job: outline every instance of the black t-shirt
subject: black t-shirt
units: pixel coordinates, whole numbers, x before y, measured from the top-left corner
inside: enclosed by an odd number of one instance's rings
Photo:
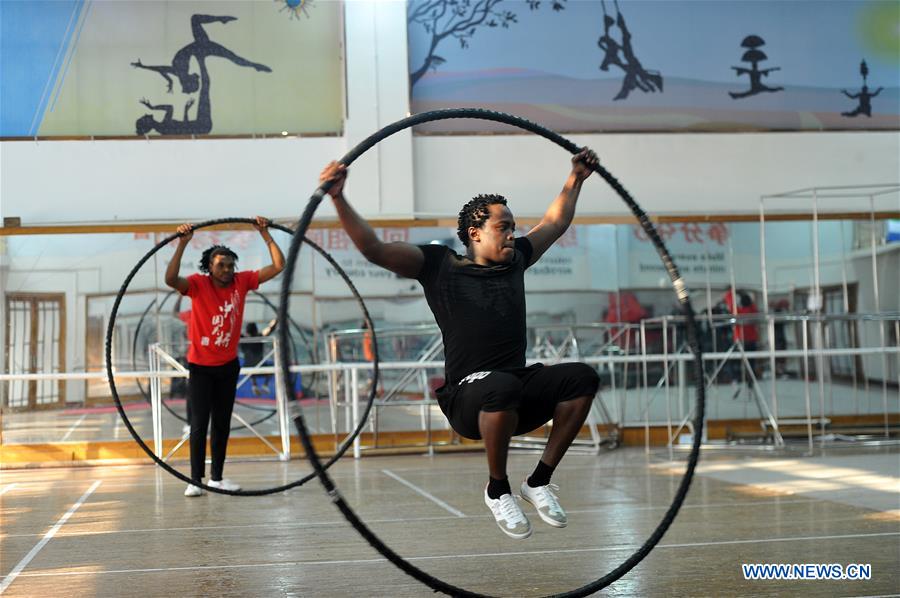
[[[507,264],[482,266],[442,245],[419,245],[425,257],[425,262],[417,277],[424,289],[427,301],[442,332],[445,355],[445,376],[447,385],[455,385],[464,377],[475,372],[524,366],[527,341],[524,276],[533,252],[531,242],[524,236],[515,239],[515,257]]]

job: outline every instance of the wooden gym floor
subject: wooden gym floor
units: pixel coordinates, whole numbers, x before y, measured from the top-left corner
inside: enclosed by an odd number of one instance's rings
[[[10,596],[356,596],[427,597],[435,594],[389,564],[363,541],[330,503],[317,480],[286,493],[250,499],[213,495],[185,499],[182,483],[153,465],[0,470],[0,593]],[[706,452],[683,509],[658,547],[635,569],[603,593],[612,596],[767,596],[782,595],[874,596],[900,593],[900,457],[895,450],[830,454],[812,458]],[[554,476],[571,522],[565,530],[546,527],[526,503],[535,534],[527,540],[510,540],[497,529],[481,498],[486,476],[482,452],[343,459],[329,470],[347,501],[387,544],[429,574],[471,591],[504,596],[536,596],[574,589],[608,572],[629,556],[659,523],[681,477],[683,457],[628,448],[592,456],[568,455]],[[741,563],[871,564],[869,581],[747,581],[742,576]],[[310,471],[305,460],[240,462],[226,464],[226,475],[249,488],[282,484]],[[535,464],[536,454],[514,453],[509,460],[513,487]]]

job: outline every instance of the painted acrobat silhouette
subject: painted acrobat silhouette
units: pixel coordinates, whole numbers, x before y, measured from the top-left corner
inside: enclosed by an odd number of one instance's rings
[[[205,59],[198,59],[200,66],[199,103],[195,120],[189,119],[189,111],[195,102],[194,98],[189,98],[183,108],[183,121],[173,120],[174,107],[169,104],[152,105],[148,100],[142,98],[139,102],[151,110],[164,111],[163,120],[157,121],[152,114],[145,114],[136,121],[135,125],[137,135],[145,135],[155,129],[160,135],[197,135],[208,134],[212,129],[212,124],[210,98],[210,81],[207,69],[205,65]]]
[[[868,87],[864,84],[858,94],[852,94],[845,90],[841,90],[849,99],[858,99],[858,105],[853,111],[840,113],[846,117],[854,117],[861,114],[871,117],[871,99],[879,94],[884,88],[880,87],[873,92],[869,92]]]
[[[841,92],[849,98],[858,100],[858,105],[853,111],[843,112],[841,114],[846,117],[854,117],[864,113],[867,117],[871,117],[871,98],[875,97],[882,91],[883,87],[880,87],[872,93],[867,86],[867,76],[869,72],[866,62],[863,60],[860,65],[860,70],[863,80],[862,88],[859,93],[853,94],[846,90],[842,89]]]
[[[216,16],[195,14],[190,18],[194,41],[177,51],[172,60],[171,65],[150,66],[142,64],[140,59],[130,64],[134,67],[154,71],[161,75],[167,82],[167,91],[171,94],[173,85],[172,76],[177,77],[181,86],[183,93],[195,93],[200,87],[200,76],[189,72],[190,58],[196,58],[200,65],[201,74],[206,70],[204,59],[211,56],[215,56],[225,58],[240,66],[251,67],[261,72],[271,72],[271,68],[265,65],[247,60],[221,45],[210,40],[203,27],[204,24],[217,22],[225,24],[238,18],[231,16]]]
[[[647,71],[636,56],[631,42],[632,36],[626,25],[624,17],[616,1],[617,16],[615,20],[606,13],[605,3],[602,3],[604,12],[604,32],[597,42],[598,46],[604,51],[604,58],[599,70],[607,71],[610,65],[614,65],[622,69],[625,74],[622,87],[613,100],[626,99],[630,93],[636,88],[644,92],[663,91],[663,79],[661,73],[654,71]],[[622,35],[622,44],[612,37],[611,32],[613,24],[617,25]],[[620,51],[624,60],[618,56]]]
[[[737,76],[748,75],[750,79],[750,89],[742,92],[727,92],[732,99],[745,98],[763,92],[776,92],[783,91],[783,86],[771,87],[762,83],[762,77],[768,77],[771,72],[779,71],[782,67],[775,67],[760,69],[758,63],[768,60],[767,54],[758,48],[765,45],[764,39],[756,35],[748,35],[742,42],[741,46],[748,49],[743,55],[740,61],[751,63],[751,68],[732,66]]]
[[[604,51],[604,58],[602,63],[599,68],[603,71],[608,71],[611,64],[620,67],[624,72],[628,68],[619,57],[619,53],[621,50],[621,45],[612,37],[611,32],[612,27],[615,23],[615,19],[604,13],[604,32],[597,42],[599,47]]]
[[[197,117],[193,120],[189,120],[189,110],[195,103],[192,97],[184,105],[183,120],[179,121],[173,119],[174,108],[171,104],[152,105],[147,99],[141,99],[139,102],[151,110],[163,111],[164,115],[161,121],[155,120],[152,114],[146,114],[138,119],[135,124],[137,135],[144,135],[154,130],[163,135],[208,134],[212,128],[211,113],[209,103],[208,86],[202,86],[200,94],[200,105],[197,112]]]

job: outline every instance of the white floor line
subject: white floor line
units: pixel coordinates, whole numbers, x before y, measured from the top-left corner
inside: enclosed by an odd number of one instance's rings
[[[21,577],[52,577],[160,572],[238,569],[269,567],[279,567],[377,564],[387,562],[385,558],[370,558],[317,561],[292,561],[277,563],[266,563],[159,568],[127,569],[103,571],[71,571],[47,573],[26,573]],[[631,551],[636,550],[636,546],[609,546],[605,547],[526,551],[464,554],[411,557],[404,557],[408,561],[430,561],[452,559],[480,559],[488,557],[533,556],[540,555]],[[741,541],[722,541],[659,545],[655,548],[693,548],[726,544],[741,543],[791,542],[800,541],[833,540],[876,537],[883,536],[899,536],[900,532],[878,533],[778,538],[769,538]]]
[[[464,518],[467,516],[462,512],[424,490],[418,487],[390,471],[390,470],[385,469],[380,470],[386,475],[392,478],[416,492],[422,496],[432,501],[446,510],[460,518]]]
[[[877,532],[873,533],[838,535],[816,536],[803,536],[783,538],[756,539],[738,540],[730,540],[706,542],[674,544],[659,545],[658,548],[673,548],[696,547],[723,545],[748,544],[758,543],[781,542],[824,540],[891,536],[900,536],[900,532]]]
[[[82,531],[68,533],[60,532],[56,537],[126,534],[219,531],[264,528],[294,528],[334,526],[342,526],[347,523],[343,518],[333,520],[301,521],[269,523],[258,523],[242,525],[229,525],[124,529],[120,530]],[[445,516],[435,517],[406,517],[366,519],[366,523],[375,524],[410,523],[449,520],[455,520],[460,517],[454,513],[454,517]],[[748,507],[752,506],[771,507],[775,502],[714,503],[703,505],[684,505],[682,509],[691,508]],[[569,514],[576,513],[582,514],[605,513],[609,511],[609,507],[603,508],[575,510],[567,510]],[[814,500],[789,500],[777,502],[779,505],[788,504],[808,504]],[[39,535],[34,533],[3,534],[3,538],[28,537]],[[657,507],[629,507],[633,510],[666,510],[669,506]],[[490,516],[486,512],[482,515],[474,516],[463,515],[463,518],[474,519]],[[108,484],[104,487],[108,489],[114,487]]]
[[[127,534],[136,533],[142,534],[155,533],[220,531],[271,528],[282,529],[300,529],[312,527],[346,526],[346,520],[342,518],[328,521],[306,521],[286,523],[281,522],[275,523],[232,525],[162,528],[154,528],[119,530],[80,531],[68,533],[59,533],[56,537],[88,536],[97,535]],[[438,517],[427,517],[412,519],[406,517],[375,519],[367,519],[365,523],[379,524],[403,523],[433,521],[456,521],[459,517],[442,516]],[[37,534],[5,534],[0,537],[6,538],[21,537],[30,537]]]
[[[289,523],[253,523],[245,525],[210,525],[187,527],[166,527],[104,530],[100,531],[82,531],[56,534],[58,537],[83,536],[94,536],[110,534],[138,534],[178,532],[182,531],[201,532],[205,530],[236,530],[248,528],[280,527],[299,528],[313,526],[344,525],[347,520],[341,519],[325,521],[296,521]],[[681,509],[708,509],[742,507],[766,507],[774,505],[797,504],[807,504],[820,501],[811,498],[807,499],[772,501],[753,501],[729,503],[713,503],[702,505],[682,505]],[[454,517],[389,517],[381,519],[367,519],[365,523],[414,523],[428,521],[457,520],[460,516],[454,513]],[[608,513],[611,506],[592,509],[568,509],[566,513],[575,514]],[[655,507],[644,506],[640,507],[628,506],[635,511],[663,511],[670,507],[666,505]],[[3,538],[25,538],[38,534],[2,534]],[[482,518],[482,514],[475,517],[463,514],[464,519]],[[106,483],[106,488],[111,489],[118,485]],[[614,506],[620,506],[619,502]]]
[[[63,442],[67,441],[70,436],[74,431],[84,420],[87,416],[87,414],[83,414],[68,430],[65,435],[61,438],[59,442]]]
[[[695,504],[683,504],[680,509],[688,509],[725,508],[751,506],[764,506],[769,507],[774,505],[795,504],[808,504],[816,499],[810,499],[801,498],[799,499],[792,499],[765,501],[751,501],[719,503]],[[628,505],[629,508],[636,511],[657,510],[665,510],[669,509],[670,505],[646,505],[636,506],[626,501],[608,503],[611,505]],[[601,513],[609,511],[608,508],[584,509],[566,509],[567,513]]]
[[[16,483],[12,483],[10,484],[5,486],[1,489],[0,490],[0,496],[1,496],[15,488],[18,484]]]
[[[2,594],[23,570],[48,542],[53,538],[56,533],[97,488],[103,482],[97,479],[90,487],[69,509],[44,536],[7,575],[0,584],[0,594]]]
[[[79,487],[83,485],[83,480],[59,480],[53,479],[39,480],[29,479],[18,484],[22,486],[35,487],[51,486],[55,489],[64,488]],[[252,482],[258,482],[261,488],[265,484],[273,486],[287,483],[283,476],[261,475],[244,475],[236,474],[236,479],[243,483]],[[103,481],[107,487],[152,487],[160,484],[155,481],[136,481],[123,477],[111,477]],[[360,473],[335,471],[329,470],[329,476],[335,480],[351,480],[366,477],[372,477],[383,475],[378,471],[364,472]],[[229,461],[229,466],[246,465],[256,463],[263,465],[271,464],[275,466],[283,464],[272,459],[267,460],[235,462]],[[5,478],[26,471],[28,475],[20,475],[19,479],[34,477],[36,470],[30,470],[19,469],[15,470],[3,470]],[[174,485],[183,487],[183,481],[172,476],[167,476],[163,485]],[[292,480],[302,478],[312,472],[304,471],[289,472],[288,478]],[[125,467],[149,467],[145,465],[126,465]],[[207,457],[207,463],[211,463],[211,458]]]

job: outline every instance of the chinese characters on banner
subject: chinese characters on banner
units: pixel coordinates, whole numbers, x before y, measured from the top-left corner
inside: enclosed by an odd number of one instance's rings
[[[711,284],[728,284],[730,241],[732,232],[728,225],[723,223],[687,223],[660,223],[655,226],[660,239],[665,243],[681,274],[689,284],[705,284],[708,279]],[[664,286],[669,284],[667,273],[651,241],[641,226],[633,225],[624,248],[628,251],[627,259],[628,270],[620,279],[620,286],[634,288]],[[740,247],[735,246],[733,251],[740,251]]]
[[[422,288],[413,280],[401,278],[386,270],[369,262],[356,250],[346,232],[341,229],[316,229],[308,232],[307,236],[332,255],[337,262],[348,274],[361,293],[383,295],[419,295]],[[590,279],[585,270],[587,262],[584,227],[573,226],[547,251],[539,262],[526,271],[526,282],[529,290],[576,290],[590,287]],[[464,250],[456,238],[456,231],[444,228],[416,227],[410,228],[376,228],[375,232],[383,242],[405,242],[415,244],[426,244],[436,241],[450,246],[459,253]],[[317,294],[347,295],[349,291],[336,269],[324,260],[317,257],[315,269],[315,286]]]
[[[331,255],[335,261],[346,273],[362,295],[377,295],[390,296],[416,294],[421,294],[421,289],[415,281],[398,277],[393,273],[366,260],[355,247],[352,241],[343,229],[315,229],[307,231],[307,237]],[[316,295],[350,296],[351,292],[337,270],[317,253],[314,260],[315,267],[313,272]],[[409,228],[400,227],[396,228],[376,228],[375,232],[383,242],[406,242],[416,244],[428,243],[433,239],[447,237],[449,232],[445,229],[433,229],[427,228],[413,229],[414,236]]]
[[[720,223],[714,223],[703,225],[696,223],[685,223],[679,224],[663,223],[655,226],[660,238],[667,243],[671,240],[683,240],[686,244],[703,243],[715,244],[719,246],[727,245],[727,240],[729,236],[729,230],[726,224]],[[632,228],[634,236],[641,241],[649,241],[648,236],[641,226],[635,224]]]

